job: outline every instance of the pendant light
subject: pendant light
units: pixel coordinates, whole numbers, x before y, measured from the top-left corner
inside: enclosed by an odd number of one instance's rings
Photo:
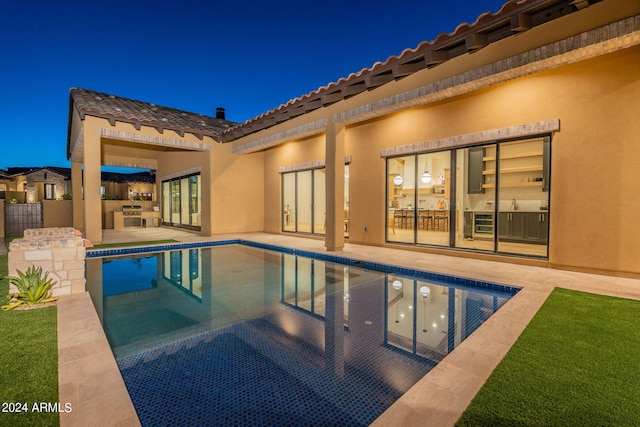
[[[393,183],[398,186],[401,186],[403,183],[403,177],[400,175],[399,170],[399,165],[397,169],[396,175],[393,179]]]
[[[427,162],[425,159],[425,168],[423,173],[420,178],[421,182],[425,184],[431,183],[432,177],[428,170],[427,166]]]

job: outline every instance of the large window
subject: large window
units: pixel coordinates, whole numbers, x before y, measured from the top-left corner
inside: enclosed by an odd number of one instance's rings
[[[322,235],[326,233],[326,168],[314,169],[283,173],[282,178],[282,230],[291,232],[315,234]],[[344,219],[344,234],[348,237],[349,227],[349,165],[345,165]]]
[[[462,248],[473,250],[542,257],[548,257],[549,198],[550,182],[550,137],[544,136],[520,140],[498,141],[477,146],[441,151],[415,154],[387,159],[387,241],[393,242]]]
[[[45,183],[44,186],[44,198],[47,200],[55,200],[56,196],[55,184]]]
[[[200,230],[201,222],[201,177],[199,174],[176,178],[171,180],[163,181],[162,186],[163,216],[163,224],[173,226]]]

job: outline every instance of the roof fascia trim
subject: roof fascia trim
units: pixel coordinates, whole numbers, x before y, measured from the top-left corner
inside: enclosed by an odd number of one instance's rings
[[[132,132],[122,131],[113,129],[99,128],[99,133],[100,137],[137,143],[175,148],[192,151],[203,151],[201,152],[211,151],[211,145],[192,141],[187,141],[164,137],[144,135]]]
[[[326,161],[323,159],[306,162],[298,164],[288,165],[282,166],[278,168],[278,173],[282,174],[283,173],[302,171],[313,169],[324,168],[326,165]],[[345,155],[345,164],[350,164],[352,160],[352,155]]]
[[[326,128],[327,120],[325,117],[311,122],[309,122],[293,128],[285,130],[270,136],[250,141],[232,148],[232,153],[237,154],[246,154],[262,150],[276,146],[295,139],[299,139],[325,132]]]
[[[459,147],[485,142],[506,139],[546,134],[560,130],[560,118],[523,124],[514,126],[483,131],[421,142],[413,144],[381,149],[380,156],[384,158],[417,153],[427,151]]]
[[[145,169],[154,170],[158,167],[154,164],[150,163],[130,163],[122,162],[104,161],[102,165],[106,166],[119,167],[128,168]]]
[[[401,110],[447,99],[511,80],[593,58],[640,44],[640,14],[550,44],[456,75],[352,109],[335,114],[333,118],[334,122],[349,125],[376,118]]]

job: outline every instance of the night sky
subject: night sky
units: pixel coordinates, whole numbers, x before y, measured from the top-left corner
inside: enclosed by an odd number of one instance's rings
[[[475,21],[483,12],[497,12],[503,4],[502,0],[415,1],[300,1],[146,1],[22,1],[5,2],[0,8],[0,79],[4,86],[0,94],[0,169],[12,166],[69,166],[66,155],[69,88],[78,87],[213,116],[217,107],[225,107],[228,121],[243,122],[339,79],[418,45],[423,41],[433,41],[441,32],[453,32],[460,23]]]

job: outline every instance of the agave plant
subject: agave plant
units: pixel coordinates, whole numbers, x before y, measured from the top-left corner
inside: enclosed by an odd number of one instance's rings
[[[19,270],[17,272],[19,277],[9,277],[11,283],[16,286],[19,292],[12,294],[8,305],[2,306],[2,309],[9,310],[25,304],[32,305],[55,301],[58,297],[51,297],[50,289],[55,284],[55,280],[48,278],[48,272],[42,273],[42,267],[31,266],[24,273]]]

